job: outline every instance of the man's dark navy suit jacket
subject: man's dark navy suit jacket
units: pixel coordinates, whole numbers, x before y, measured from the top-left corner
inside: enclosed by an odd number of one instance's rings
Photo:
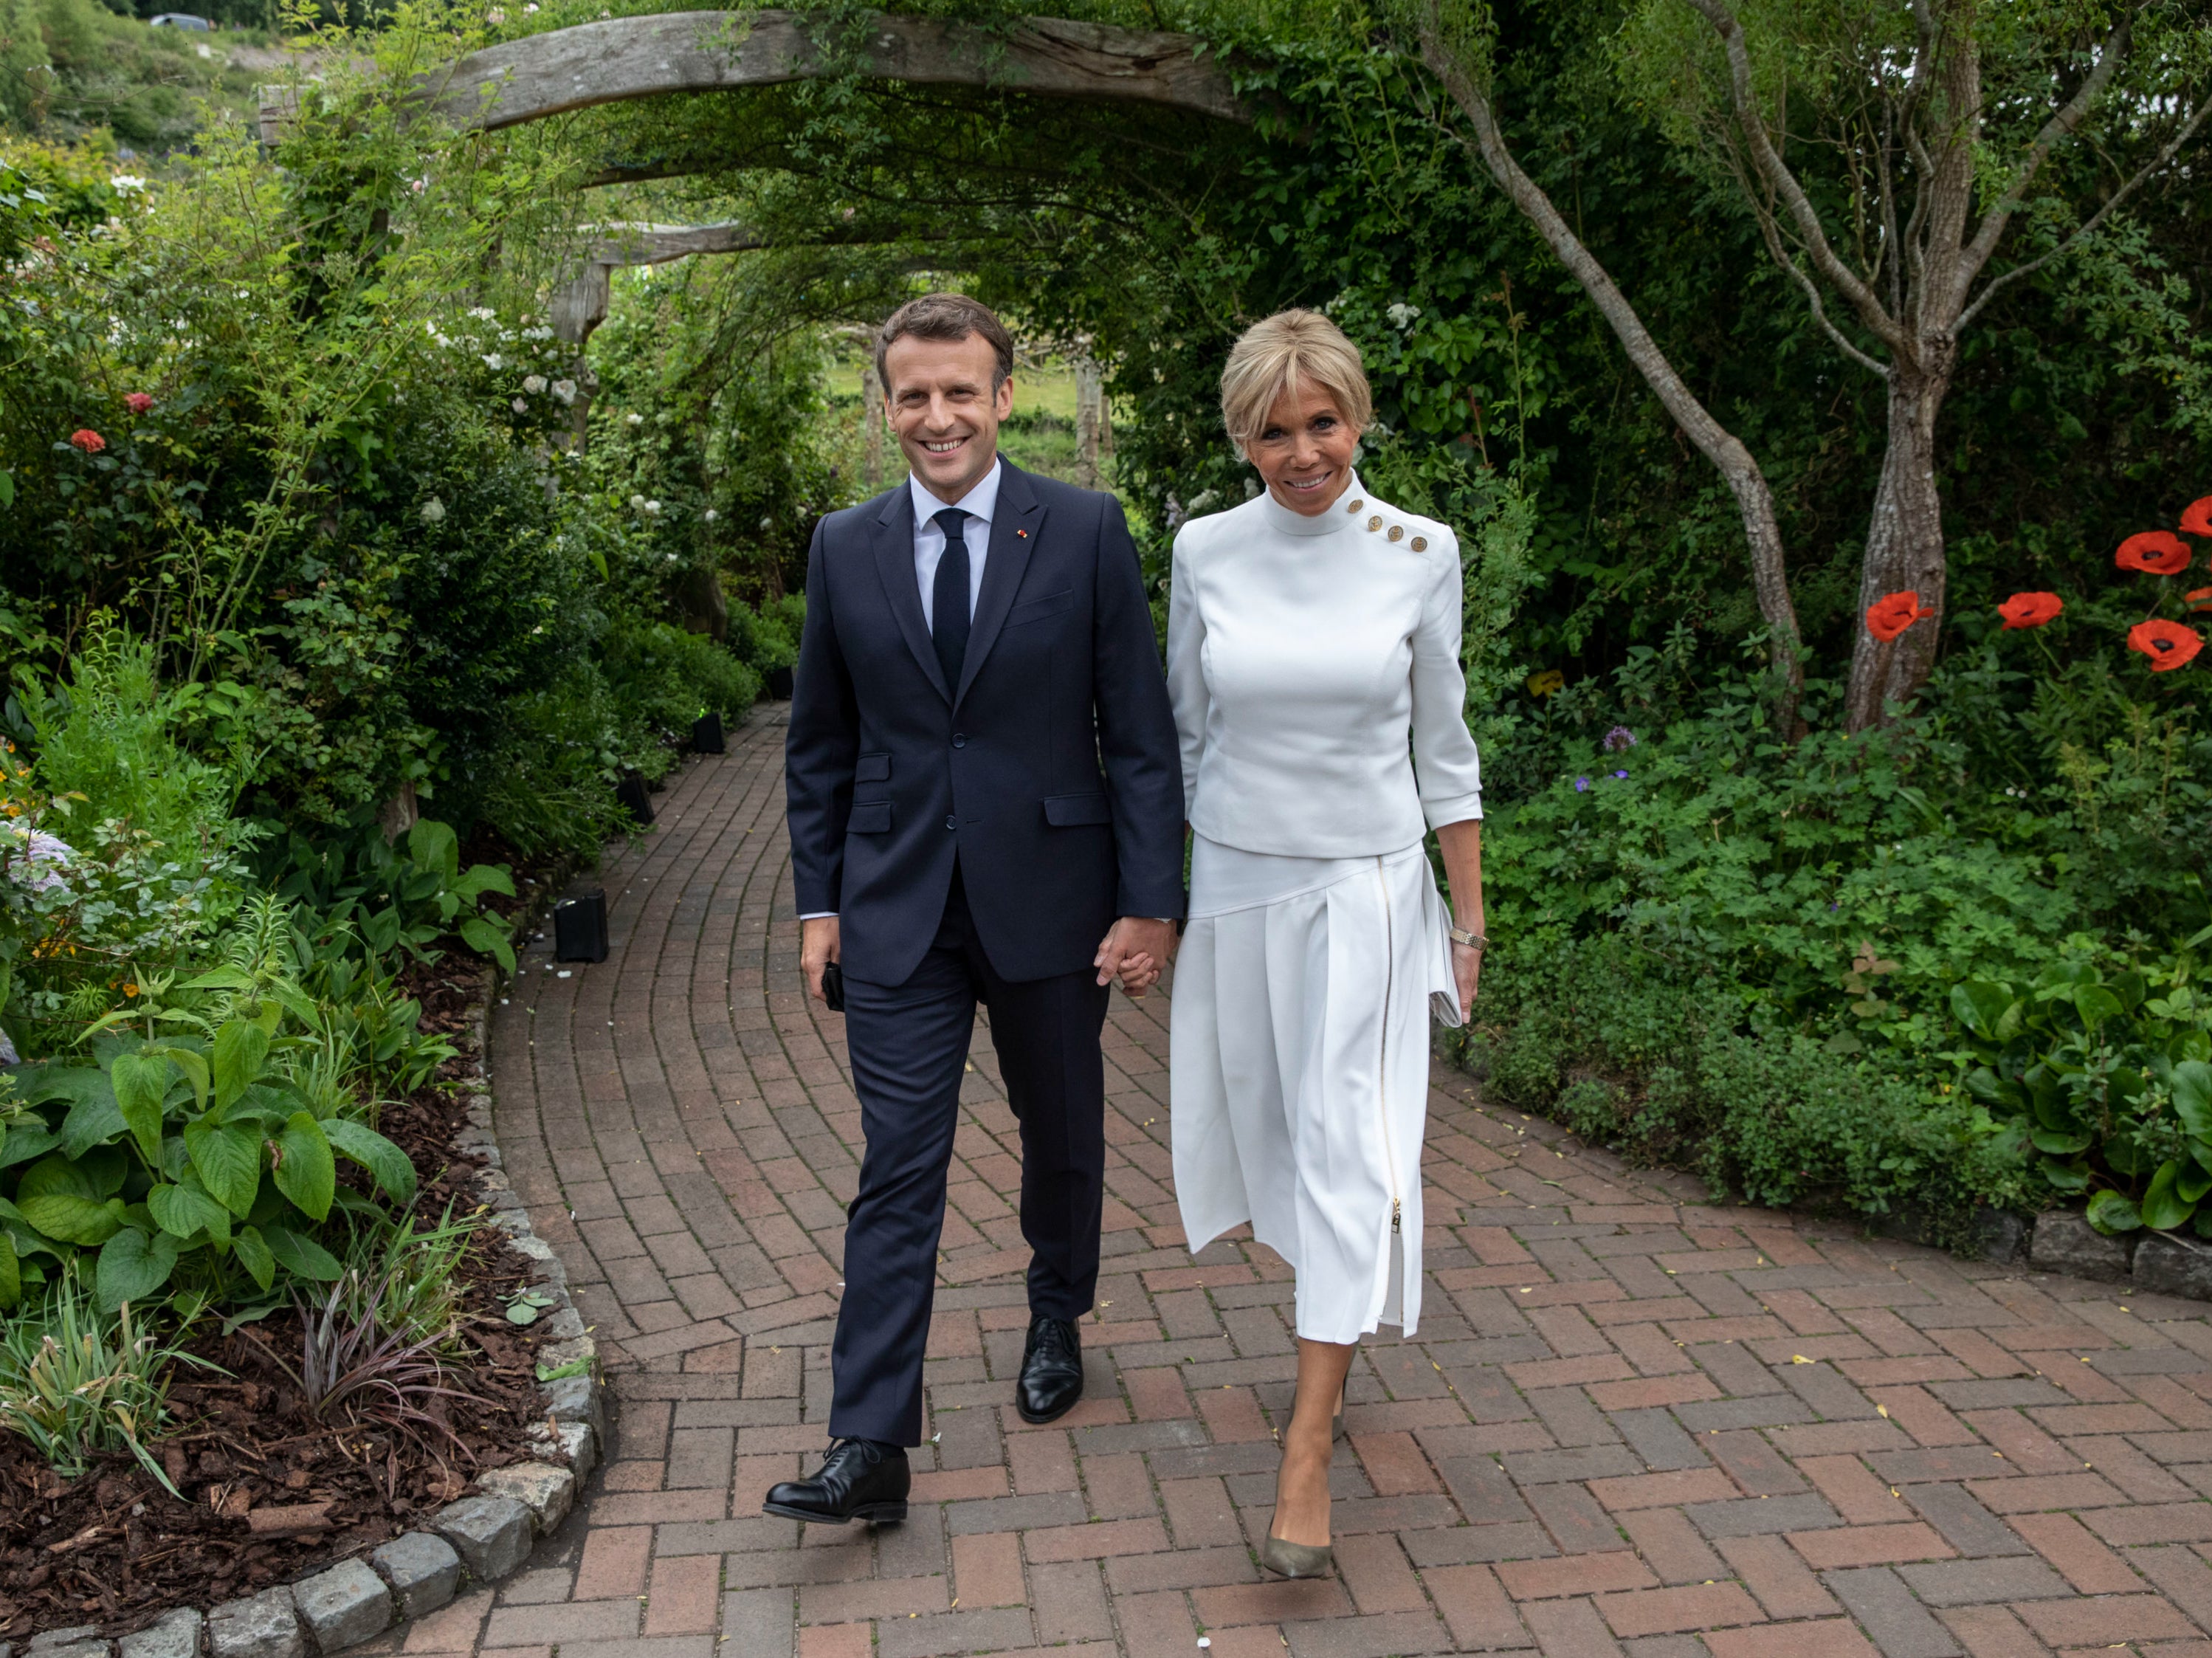
[[[807,608],[786,747],[788,826],[799,912],[837,912],[846,974],[876,984],[903,984],[931,945],[944,913],[957,855],[974,924],[994,970],[1014,982],[1085,970],[1117,916],[1182,916],[1182,795],[1177,740],[1135,550],[1115,498],[1005,466],[959,686],[947,686],[922,614],[915,568],[914,506],[908,485],[821,521],[809,557]]]

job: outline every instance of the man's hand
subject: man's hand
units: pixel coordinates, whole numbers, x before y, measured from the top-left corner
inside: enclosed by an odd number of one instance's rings
[[[802,920],[801,968],[811,995],[816,1001],[826,1001],[823,985],[823,970],[828,964],[840,960],[840,924],[838,917],[831,916]]]
[[[1160,977],[1166,963],[1171,960],[1178,942],[1174,923],[1145,917],[1124,917],[1116,921],[1100,946],[1093,964],[1098,970],[1097,984],[1103,987],[1119,978],[1126,994],[1139,998]]]

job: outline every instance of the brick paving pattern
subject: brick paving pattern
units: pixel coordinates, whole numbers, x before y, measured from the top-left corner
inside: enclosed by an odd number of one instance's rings
[[[1429,1289],[1419,1338],[1363,1348],[1333,1474],[1339,1576],[1287,1584],[1256,1569],[1294,1368],[1288,1271],[1249,1241],[1187,1253],[1170,1190],[1164,998],[1114,1001],[1109,1026],[1105,1272],[1085,1338],[1087,1399],[1058,1424],[1027,1428],[1009,1404],[1025,1324],[1015,1132],[981,1030],[952,1176],[912,1518],[901,1527],[807,1528],[759,1515],[760,1495],[823,1447],[846,1201],[861,1147],[838,1025],[800,993],[778,763],[783,728],[769,710],[660,797],[659,826],[605,871],[617,945],[606,964],[559,972],[538,944],[491,1027],[497,1122],[507,1167],[598,1331],[617,1403],[608,1461],[577,1514],[521,1574],[426,1619],[386,1650],[554,1658],[880,1658],[1038,1650],[1264,1658],[1524,1651],[1559,1658],[1946,1658],[2085,1651],[2212,1655],[2212,1337],[2201,1307],[1958,1259],[1773,1212],[1708,1206],[1693,1181],[1628,1171],[1436,1070],[1426,1158]]]

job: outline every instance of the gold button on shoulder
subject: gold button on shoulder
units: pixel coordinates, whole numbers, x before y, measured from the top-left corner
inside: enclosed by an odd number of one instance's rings
[[[1425,551],[1428,544],[1425,537],[1417,536],[1413,538],[1411,544],[1412,550],[1418,552]]]
[[[1381,516],[1377,515],[1370,516],[1364,527],[1370,533],[1374,532],[1381,528],[1383,521]]]
[[[1402,526],[1394,525],[1389,528],[1386,539],[1390,542],[1395,543],[1404,538],[1405,531]]]
[[[1356,515],[1364,505],[1364,500],[1355,499],[1349,503],[1346,509],[1348,515]]]

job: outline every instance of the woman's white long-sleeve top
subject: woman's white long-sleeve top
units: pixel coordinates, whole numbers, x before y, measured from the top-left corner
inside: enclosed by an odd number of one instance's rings
[[[1195,832],[1227,847],[1297,857],[1383,856],[1419,842],[1428,828],[1480,817],[1479,758],[1464,717],[1465,685],[1461,666],[1462,583],[1457,541],[1449,527],[1373,501],[1356,475],[1342,498],[1318,517],[1296,514],[1264,493],[1231,510],[1186,522],[1175,539],[1166,669],[1179,732],[1187,812]]]

